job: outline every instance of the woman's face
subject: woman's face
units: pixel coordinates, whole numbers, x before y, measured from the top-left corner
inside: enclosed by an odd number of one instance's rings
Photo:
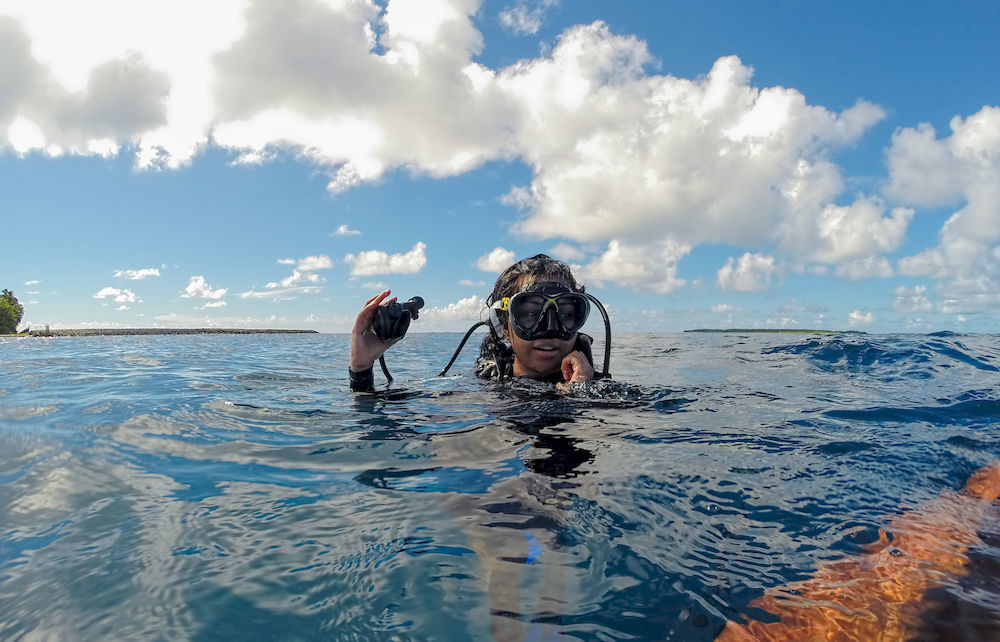
[[[539,339],[532,341],[523,340],[514,333],[509,316],[504,327],[504,334],[511,343],[515,357],[513,367],[513,375],[531,378],[540,378],[559,371],[564,358],[573,351],[577,337],[576,332],[566,340],[554,338]],[[536,277],[531,277],[519,283],[521,291],[540,279]],[[559,282],[569,286],[563,280],[555,280]],[[543,281],[554,281],[550,278],[544,278]]]

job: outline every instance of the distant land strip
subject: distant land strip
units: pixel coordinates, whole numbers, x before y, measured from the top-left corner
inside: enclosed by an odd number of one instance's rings
[[[718,329],[704,328],[686,330],[683,332],[706,333],[781,333],[804,334],[864,334],[863,332],[852,330],[831,330],[809,329],[768,329],[754,328],[752,329],[744,328]]]
[[[318,333],[314,330],[276,329],[208,328],[90,328],[86,329],[59,329],[35,331],[7,336],[34,336],[55,337],[78,336],[122,336],[145,335],[189,335],[212,334],[295,334]]]

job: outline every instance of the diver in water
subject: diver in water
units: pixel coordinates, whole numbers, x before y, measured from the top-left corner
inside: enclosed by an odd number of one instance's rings
[[[962,491],[948,493],[894,517],[866,553],[832,559],[820,564],[810,577],[768,589],[749,606],[769,612],[766,619],[729,620],[717,633],[723,641],[847,639],[909,639],[927,637],[921,627],[927,592],[965,574],[971,552],[982,540],[978,532],[1000,496],[1000,461],[975,471]],[[560,539],[566,520],[559,502],[575,495],[565,480],[580,464],[592,461],[593,453],[573,445],[571,437],[543,430],[573,417],[529,414],[513,423],[516,430],[561,441],[539,442],[539,448],[562,454],[557,460],[531,460],[549,466],[540,476],[514,476],[497,482],[486,492],[441,493],[438,500],[461,520],[462,527],[482,566],[482,581],[490,599],[491,630],[494,640],[538,639],[529,627],[555,627],[563,624],[553,613],[565,604],[563,578],[572,578],[557,571],[576,566]],[[491,320],[474,325],[455,354],[479,325],[490,326],[475,365],[476,375],[485,379],[528,378],[564,384],[596,378],[590,337],[580,332],[593,304],[605,313],[597,300],[586,294],[565,264],[541,254],[517,262],[501,274],[487,300]],[[373,365],[403,334],[376,332],[376,318],[396,301],[387,290],[368,300],[357,318],[351,340],[351,390],[374,390]],[[550,561],[537,594],[545,600],[533,621],[522,623],[524,568],[544,552]],[[387,487],[385,479],[413,471],[373,470],[358,478],[365,483]],[[605,374],[608,368],[610,329],[606,323]],[[549,474],[560,481],[557,485],[543,483]]]
[[[475,368],[476,375],[485,379],[502,379],[510,377],[523,377],[555,383],[563,386],[596,378],[591,348],[592,338],[579,331],[589,316],[592,303],[598,307],[605,319],[606,333],[604,370],[599,376],[607,376],[610,344],[610,328],[604,307],[578,284],[568,265],[543,253],[514,263],[500,275],[486,302],[489,307],[490,321],[477,323],[470,330],[442,374],[446,372],[473,330],[482,325],[489,325],[489,331],[483,341]],[[401,336],[381,338],[375,327],[379,308],[394,304],[397,300],[386,290],[368,300],[358,315],[352,333],[350,364],[351,390],[374,391],[373,365]]]

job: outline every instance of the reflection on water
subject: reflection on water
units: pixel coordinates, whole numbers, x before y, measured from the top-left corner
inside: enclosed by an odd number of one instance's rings
[[[530,381],[502,387],[467,375],[434,378],[461,335],[412,335],[390,351],[394,387],[375,395],[351,395],[344,378],[349,338],[339,335],[184,336],[0,340],[4,373],[0,404],[0,633],[3,639],[518,639],[714,639],[728,620],[774,619],[751,603],[768,589],[811,578],[826,565],[865,554],[900,511],[960,488],[975,469],[1000,456],[1000,396],[995,385],[1000,353],[995,336],[627,335],[616,339],[612,368],[617,380],[579,385],[568,395]],[[1000,628],[1000,511],[986,509],[961,570],[923,592],[910,617],[924,636],[989,640]],[[451,371],[469,373],[472,355],[464,355]]]

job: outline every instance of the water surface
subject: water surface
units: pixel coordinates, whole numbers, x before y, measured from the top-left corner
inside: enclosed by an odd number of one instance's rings
[[[469,374],[476,346],[470,344],[447,378],[435,377],[461,339],[461,334],[411,334],[386,356],[396,381],[377,395],[351,395],[346,386],[348,335],[240,335],[0,339],[0,639],[74,639],[488,640],[499,621],[514,638],[584,640],[645,639],[711,640],[727,620],[754,614],[747,604],[768,588],[806,577],[822,562],[859,553],[900,510],[961,486],[973,470],[1000,457],[1000,341],[994,335],[928,335],[641,334],[616,336],[611,365],[614,380],[587,384],[565,394],[529,381],[510,386],[480,382]],[[1000,630],[1000,512],[994,506],[980,530],[982,545],[970,550],[969,574],[946,580],[926,597],[922,626],[927,635],[986,640]]]

